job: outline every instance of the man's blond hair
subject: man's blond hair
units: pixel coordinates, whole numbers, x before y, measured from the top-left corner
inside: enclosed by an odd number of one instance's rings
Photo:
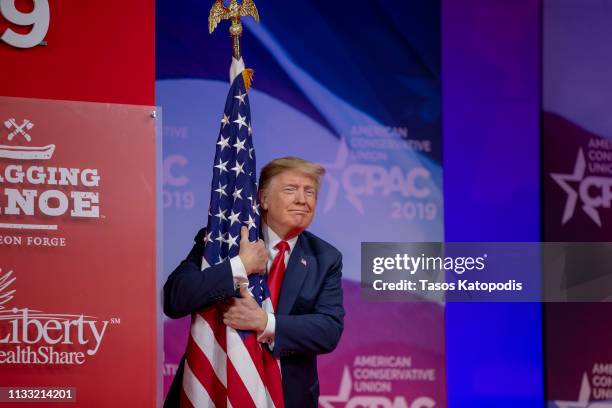
[[[317,193],[319,191],[320,183],[320,178],[325,174],[325,170],[321,165],[296,157],[283,157],[272,160],[262,168],[259,181],[259,191],[267,188],[272,178],[285,171],[294,170],[313,178],[315,181]]]

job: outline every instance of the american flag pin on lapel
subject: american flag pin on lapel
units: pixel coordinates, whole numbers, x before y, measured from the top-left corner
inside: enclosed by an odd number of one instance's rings
[[[302,265],[306,267],[307,265],[307,261],[303,258],[301,258],[300,261]]]

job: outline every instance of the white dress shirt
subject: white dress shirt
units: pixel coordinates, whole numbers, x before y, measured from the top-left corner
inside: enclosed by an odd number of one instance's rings
[[[264,242],[268,253],[268,259],[265,274],[269,271],[273,261],[279,251],[275,246],[282,240],[267,224],[263,223],[262,230],[264,238]],[[266,302],[263,307],[268,315],[267,325],[264,331],[258,334],[257,341],[264,343],[268,343],[272,349],[274,345],[275,325],[275,317],[271,307],[271,302]],[[237,286],[248,281],[246,270],[239,256],[234,256],[230,261],[234,281]],[[286,241],[289,245],[289,249],[285,254],[284,262],[286,267],[291,253],[297,242],[298,235]]]

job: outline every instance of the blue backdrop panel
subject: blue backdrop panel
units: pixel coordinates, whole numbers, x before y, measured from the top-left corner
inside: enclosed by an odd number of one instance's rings
[[[540,70],[540,2],[529,0],[498,2],[475,0],[457,1],[449,0],[442,3],[443,107],[445,234],[447,241],[540,241],[540,165],[539,148]],[[543,407],[542,335],[541,304],[448,304],[446,310],[448,393],[449,407]]]

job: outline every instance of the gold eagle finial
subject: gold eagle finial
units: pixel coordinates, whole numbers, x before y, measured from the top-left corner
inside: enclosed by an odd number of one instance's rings
[[[233,48],[233,55],[236,59],[240,59],[240,48],[239,39],[243,30],[241,21],[241,17],[252,16],[258,24],[259,22],[259,14],[253,0],[243,0],[241,5],[238,4],[237,0],[231,0],[228,8],[224,5],[223,0],[216,0],[211,9],[209,15],[209,33],[213,32],[222,20],[231,20],[231,25],[229,29],[232,38]]]

